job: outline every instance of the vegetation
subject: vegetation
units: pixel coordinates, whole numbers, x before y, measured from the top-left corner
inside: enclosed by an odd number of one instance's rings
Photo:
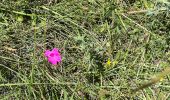
[[[170,2],[167,0],[26,0],[1,0],[0,5],[0,99],[26,99],[30,100],[35,99],[55,99],[66,99],[70,100],[73,99],[77,100],[82,99],[128,99],[165,100],[170,98],[169,70],[170,60]],[[56,48],[59,48],[62,58],[62,62],[57,65],[51,65],[44,56],[44,50]],[[156,76],[158,72],[160,75]]]

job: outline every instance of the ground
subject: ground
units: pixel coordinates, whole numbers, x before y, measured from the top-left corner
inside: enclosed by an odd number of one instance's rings
[[[30,100],[35,99],[51,100],[62,99],[73,99],[77,100],[82,99],[88,100],[89,99],[114,99],[161,100],[170,99],[169,69],[170,61],[170,16],[169,12],[170,4],[169,0],[26,0],[2,0],[0,4],[0,99],[26,99]],[[54,48],[58,48],[62,57],[62,62],[56,65],[53,65],[49,63],[44,55],[45,50],[51,50]]]

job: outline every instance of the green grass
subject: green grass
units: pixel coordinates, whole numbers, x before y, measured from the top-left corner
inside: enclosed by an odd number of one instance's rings
[[[162,100],[170,99],[170,92],[169,75],[165,76],[163,81],[158,82],[148,86],[132,94],[133,90],[138,88],[144,84],[151,81],[153,77],[166,68],[170,66],[170,16],[169,12],[170,4],[168,0],[137,0],[133,2],[133,0],[43,0],[27,0],[29,1],[21,0],[2,0],[0,4],[0,99],[8,100],[9,99],[26,99],[30,100],[35,99],[51,100],[62,99],[74,100],[85,99],[99,99],[103,100],[108,99],[117,99]],[[50,64],[44,56],[44,50],[58,47],[62,55],[62,63],[55,66]]]

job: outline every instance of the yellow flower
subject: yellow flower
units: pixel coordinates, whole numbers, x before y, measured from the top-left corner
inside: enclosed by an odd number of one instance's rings
[[[107,65],[110,66],[111,64],[111,62],[110,57],[107,62]]]
[[[111,65],[111,61],[109,57],[106,63],[106,67],[109,67]]]
[[[116,60],[112,61],[109,57],[107,61],[108,62],[106,62],[104,67],[106,68],[110,68],[113,67],[118,64],[118,61]]]
[[[163,81],[165,79],[162,77],[161,76],[160,81]]]

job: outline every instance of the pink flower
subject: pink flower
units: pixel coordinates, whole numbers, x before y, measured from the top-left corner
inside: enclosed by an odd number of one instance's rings
[[[57,63],[61,62],[61,56],[58,49],[56,48],[55,47],[52,51],[48,50],[45,51],[45,55],[50,63],[54,65],[59,64]]]

